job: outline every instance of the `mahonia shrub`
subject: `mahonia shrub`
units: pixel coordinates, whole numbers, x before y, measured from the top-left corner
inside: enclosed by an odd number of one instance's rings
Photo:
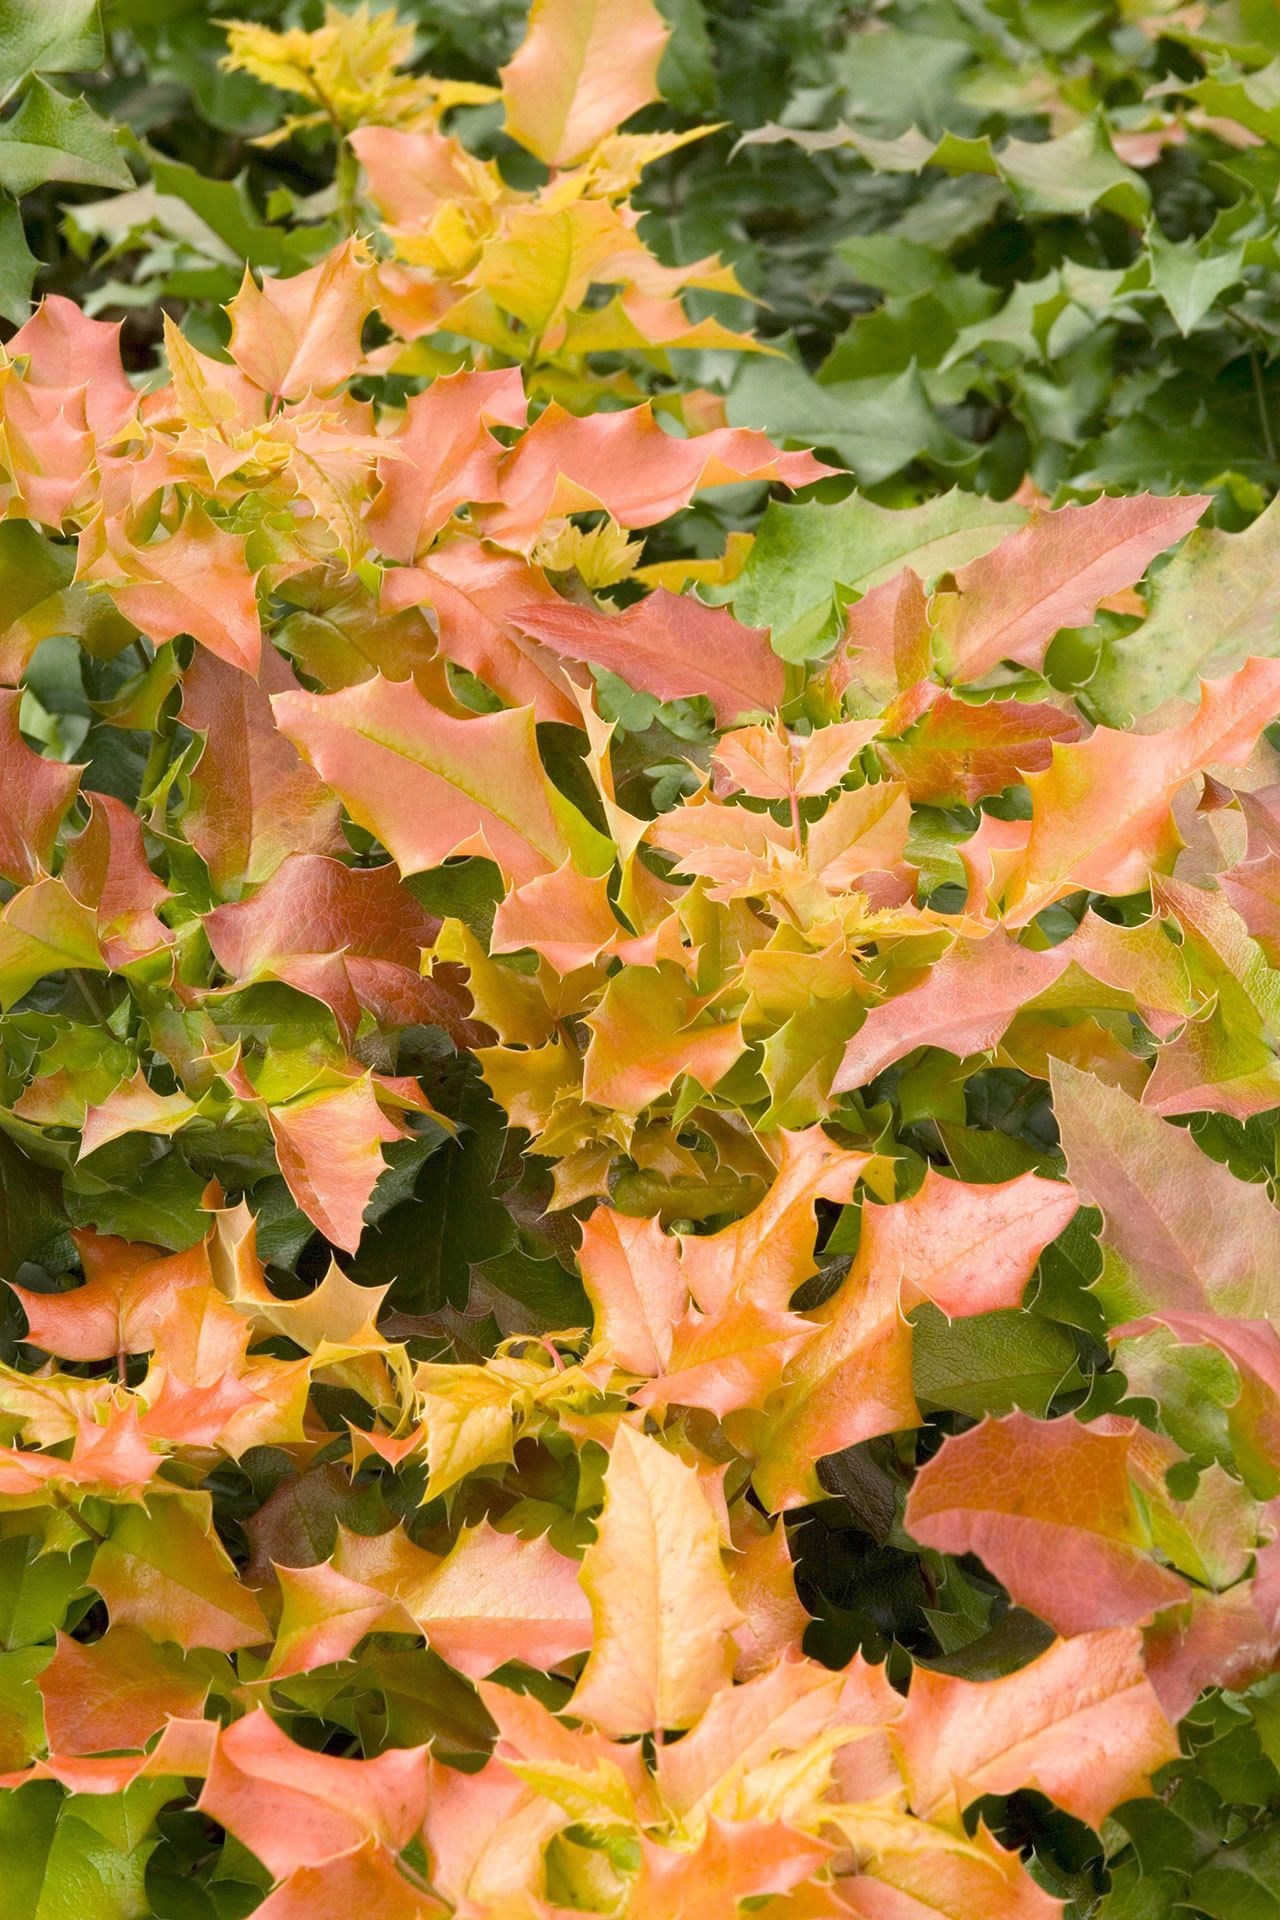
[[[5,1343],[0,1368],[0,1841],[6,1920],[550,1919],[1006,1919],[1263,1914],[1273,1896],[1280,1779],[1280,1366],[1276,1114],[1280,1109],[1280,661],[1259,655],[1258,534],[1205,525],[1208,495],[1136,493],[1053,508],[1034,488],[886,506],[677,381],[667,349],[751,347],[683,311],[694,271],[658,266],[625,196],[669,135],[618,131],[652,102],[667,29],[649,0],[539,0],[499,90],[508,128],[548,177],[517,191],[441,125],[472,93],[417,76],[388,15],[230,29],[231,62],[302,99],[338,141],[343,206],[384,203],[388,232],[354,231],[298,271],[246,278],[200,346],[168,319],[165,375],[144,389],[125,376],[117,329],[51,294],[9,341],[0,378],[0,1159]]]

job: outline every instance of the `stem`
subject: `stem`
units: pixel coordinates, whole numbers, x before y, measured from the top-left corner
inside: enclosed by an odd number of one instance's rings
[[[52,1502],[71,1519],[74,1524],[92,1541],[98,1546],[104,1545],[107,1537],[83,1517],[60,1489],[52,1488]]]
[[[74,985],[94,1021],[110,1033],[110,1010],[99,1000],[96,990],[81,970],[71,970],[68,976]]]
[[[339,220],[348,233],[354,233],[358,227],[359,164],[356,154],[343,134],[339,131],[335,180]]]
[[[1263,437],[1264,448],[1270,463],[1275,464],[1277,460],[1277,450],[1268,407],[1265,386],[1263,381],[1259,353],[1251,347],[1249,356],[1256,403]]]

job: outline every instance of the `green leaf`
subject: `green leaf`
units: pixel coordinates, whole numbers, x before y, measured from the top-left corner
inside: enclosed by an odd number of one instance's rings
[[[37,76],[31,83],[16,114],[0,126],[0,186],[18,197],[51,180],[91,186],[133,188],[133,178],[119,151],[113,130],[81,99],[70,99]]]
[[[28,315],[35,272],[39,263],[28,247],[21,215],[17,202],[7,196],[0,196],[0,316],[15,325],[21,325]],[[34,532],[27,523],[15,521],[4,524]]]
[[[923,1411],[947,1409],[980,1418],[985,1414],[1003,1414],[1018,1408],[1043,1416],[1057,1392],[1082,1385],[1074,1341],[1067,1329],[1027,1311],[1011,1308],[950,1322],[938,1309],[926,1304],[913,1314],[913,1384]]]
[[[946,467],[967,465],[972,451],[952,434],[933,408],[914,364],[895,375],[821,384],[794,362],[778,358],[746,360],[733,380],[726,406],[731,423],[762,428],[773,436],[833,450],[864,485],[878,483],[921,456]]]
[[[1108,724],[1121,727],[1151,712],[1172,696],[1196,699],[1199,679],[1226,675],[1251,655],[1271,657],[1280,651],[1280,501],[1273,501],[1244,532],[1232,533],[1210,527],[1196,527],[1169,562],[1155,576],[1147,619],[1126,635],[1105,641],[1098,670],[1089,687],[1089,700]]]
[[[7,98],[27,75],[34,72],[68,72],[99,67],[105,52],[97,0],[27,0],[0,0],[0,98]]]
[[[1212,308],[1220,295],[1241,278],[1245,250],[1243,244],[1214,252],[1202,253],[1193,242],[1169,243],[1154,226],[1148,229],[1147,242],[1151,263],[1151,279],[1183,336],[1189,335]]]
[[[732,599],[735,616],[747,625],[770,625],[775,649],[786,659],[803,659],[822,650],[838,587],[859,596],[910,565],[928,584],[992,548],[1027,519],[1027,509],[1013,502],[996,502],[955,490],[914,508],[892,511],[854,494],[838,504],[768,505],[743,573],[723,597]]]
[[[10,1651],[52,1641],[56,1629],[63,1627],[71,1601],[83,1590],[91,1554],[88,1543],[71,1554],[41,1552],[41,1539],[36,1533],[15,1533],[0,1539],[0,1646]]]
[[[1189,1892],[1191,1906],[1201,1909],[1214,1920],[1273,1920],[1280,1907],[1280,1824],[1272,1823],[1216,1855],[1192,1879]]]

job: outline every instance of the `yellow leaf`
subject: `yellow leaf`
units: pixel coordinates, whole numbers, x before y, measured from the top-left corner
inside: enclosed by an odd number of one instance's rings
[[[605,1477],[605,1499],[596,1541],[585,1556],[580,1578],[592,1605],[594,1645],[568,1711],[616,1738],[691,1726],[732,1672],[734,1653],[730,1635],[742,1618],[733,1603],[721,1561],[718,1523],[695,1473],[655,1441],[620,1426]]]

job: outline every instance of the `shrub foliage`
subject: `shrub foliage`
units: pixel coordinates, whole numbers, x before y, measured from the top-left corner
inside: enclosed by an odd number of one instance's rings
[[[437,60],[393,12],[276,9],[220,27],[202,11],[68,1],[45,18],[0,0],[2,307],[14,329],[0,366],[0,1852],[5,1920],[448,1920],[827,1920],[1256,1920],[1280,1901],[1280,1164],[1280,566],[1271,523],[1278,36],[1270,7],[899,0],[871,9],[582,0],[424,10]]]

